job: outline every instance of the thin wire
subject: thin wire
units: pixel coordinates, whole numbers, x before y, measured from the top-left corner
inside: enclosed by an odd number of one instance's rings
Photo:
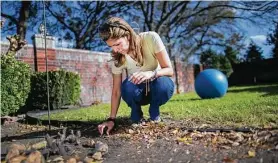
[[[46,21],[45,6],[45,0],[43,0],[43,13],[45,30],[44,31],[45,52],[45,60],[46,66],[47,82],[47,99],[48,115],[48,120],[49,130],[51,130],[50,117],[50,109],[49,105],[50,107],[49,94],[49,81],[48,66],[48,61],[47,52],[46,47],[47,49],[46,38]]]

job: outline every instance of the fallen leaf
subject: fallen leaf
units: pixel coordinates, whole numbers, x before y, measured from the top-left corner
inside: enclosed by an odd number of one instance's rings
[[[129,134],[133,134],[134,132],[134,130],[130,129],[128,131]]]
[[[93,154],[92,158],[95,160],[102,160],[103,159],[102,156],[101,152],[97,152]]]
[[[235,142],[231,145],[234,146],[239,146],[240,144],[241,143]]]
[[[255,157],[256,156],[256,152],[253,150],[249,150],[248,152],[248,156],[251,157]]]
[[[183,137],[183,138],[178,137],[177,139],[178,143],[183,143],[189,145],[191,142],[192,144],[192,138]]]
[[[154,143],[156,141],[152,139],[149,139],[148,142],[150,143]]]
[[[173,134],[177,134],[178,133],[178,129],[172,131]]]
[[[228,157],[224,157],[224,159],[222,161],[226,163],[237,163],[237,160],[232,159]]]
[[[214,137],[212,140],[212,144],[217,144],[217,137]]]

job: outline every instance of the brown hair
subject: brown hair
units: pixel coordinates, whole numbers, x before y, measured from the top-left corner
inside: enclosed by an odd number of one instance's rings
[[[143,64],[143,58],[140,37],[125,20],[122,19],[117,17],[111,17],[103,23],[99,28],[99,33],[102,40],[106,41],[109,39],[118,39],[122,37],[128,37],[129,39],[129,51],[131,51],[137,62],[142,66]],[[125,61],[125,56],[123,55],[124,54],[116,53],[112,51],[112,57],[115,62],[115,67],[119,67],[123,65]]]

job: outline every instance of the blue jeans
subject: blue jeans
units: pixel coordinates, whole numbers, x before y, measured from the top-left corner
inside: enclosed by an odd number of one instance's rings
[[[174,90],[174,84],[172,80],[168,77],[164,76],[156,79],[150,82],[150,92],[147,93],[147,96],[145,95],[146,91],[146,83],[137,84],[137,85],[127,80],[126,78],[123,82],[121,86],[121,92],[123,100],[127,103],[130,108],[131,106],[131,120],[134,122],[138,122],[142,117],[143,119],[143,113],[140,106],[150,104],[149,110],[150,118],[151,120],[155,120],[159,119],[160,112],[159,111],[159,107],[164,104],[172,97]]]

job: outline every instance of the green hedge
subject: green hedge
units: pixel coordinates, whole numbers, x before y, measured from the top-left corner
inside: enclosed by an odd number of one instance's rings
[[[229,78],[229,85],[245,85],[256,84],[261,83],[259,84],[268,83],[277,83],[278,81],[278,72],[277,74],[278,66],[278,58],[269,58],[271,59],[267,59],[249,62],[244,62],[234,65],[234,71]]]
[[[12,55],[6,55],[2,54],[1,57],[1,116],[7,115],[14,114],[25,104],[27,97],[28,99],[28,94],[30,90],[30,79],[32,71],[29,65],[20,61],[16,60],[14,56]]]
[[[50,108],[51,110],[55,109],[59,109],[63,106],[70,105],[74,105],[78,103],[79,101],[81,91],[80,80],[80,76],[77,74],[72,72],[68,72],[63,70],[58,70],[60,71],[54,71],[48,72],[49,76],[49,94]],[[42,110],[46,110],[47,108],[47,73],[45,72],[38,72],[33,75],[31,79],[31,90],[30,95],[28,101],[28,110],[33,109],[33,110],[37,109]]]

